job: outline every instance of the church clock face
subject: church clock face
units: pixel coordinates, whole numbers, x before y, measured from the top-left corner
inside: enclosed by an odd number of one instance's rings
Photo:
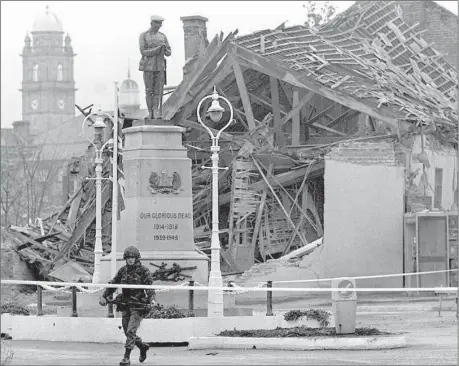
[[[37,110],[39,105],[38,99],[33,99],[31,102],[31,107],[33,110]]]
[[[60,110],[63,110],[65,106],[65,101],[62,99],[61,99],[57,101],[57,105]]]

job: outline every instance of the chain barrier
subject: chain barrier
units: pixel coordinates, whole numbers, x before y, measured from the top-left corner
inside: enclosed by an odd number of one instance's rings
[[[65,286],[60,288],[56,288],[50,285],[41,284],[40,286],[44,289],[48,291],[54,292],[58,292],[71,294],[72,293],[71,288],[73,286]],[[67,290],[70,289],[70,291]]]
[[[99,288],[96,288],[92,290],[88,289],[90,288],[86,289],[84,287],[80,286],[75,286],[77,289],[84,293],[88,293],[91,294],[99,292],[104,289],[103,287]]]
[[[223,292],[228,293],[229,293],[237,295],[254,291],[253,289],[246,289],[243,287],[237,285],[234,281],[231,280],[226,283],[226,287],[231,287],[236,289],[234,290],[226,290]],[[257,288],[262,288],[267,286],[267,283],[265,282],[260,282],[260,283],[254,287]]]
[[[159,289],[155,290],[156,293],[160,293],[167,292],[174,290],[174,288],[171,288],[167,289]],[[183,283],[177,286],[173,286],[176,287],[181,287],[188,286],[189,284],[185,282],[186,283]]]
[[[255,291],[252,289],[246,289],[243,287],[237,285],[234,281],[230,280],[231,281],[226,282],[224,286],[234,288],[234,290],[224,290],[225,293],[228,293],[237,295],[245,293]],[[266,287],[266,282],[261,282],[254,288],[259,288]],[[194,285],[198,287],[205,287],[207,286],[196,281]]]

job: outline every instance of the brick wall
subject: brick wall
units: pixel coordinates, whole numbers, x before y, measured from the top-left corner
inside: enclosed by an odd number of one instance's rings
[[[332,160],[364,165],[377,165],[396,166],[396,156],[393,143],[385,142],[349,142],[347,143],[342,143],[330,151],[325,157],[326,160]]]
[[[457,42],[458,26],[457,16],[448,10],[430,0],[424,1],[395,1],[401,7],[404,21],[410,25],[419,23],[418,30],[425,29],[429,30],[420,36],[429,43],[434,43],[433,47],[438,51],[444,55],[447,61],[457,68],[457,60],[458,46]]]

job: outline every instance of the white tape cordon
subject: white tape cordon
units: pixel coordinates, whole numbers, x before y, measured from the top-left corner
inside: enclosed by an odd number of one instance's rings
[[[234,291],[235,287],[220,287],[198,286],[181,286],[145,285],[110,284],[95,283],[97,284],[87,283],[84,287],[109,288],[149,289],[166,289],[184,291],[190,290],[205,291],[209,290],[214,291]],[[354,288],[353,290],[357,292],[410,292],[429,291],[427,292],[437,291],[440,289],[451,291],[457,291],[458,287],[433,287],[429,288]],[[343,291],[339,288],[276,288],[254,287],[244,287],[243,289],[247,291],[254,291],[265,292],[269,291],[276,292],[281,292],[285,291],[292,292],[328,292]],[[16,285],[21,284],[43,286],[68,286],[72,287],[81,286],[81,283],[70,283],[62,282],[57,285],[55,282],[45,281],[6,280],[1,280],[1,285]]]
[[[422,272],[407,273],[399,274],[374,275],[368,276],[346,276],[346,278],[352,278],[356,280],[359,279],[385,278],[396,277],[409,276],[422,275],[440,273],[444,273],[449,272],[458,271],[458,269],[451,269],[449,270],[430,271]],[[291,283],[314,282],[319,282],[331,281],[340,278],[327,278],[325,279],[300,280],[291,280],[277,281],[273,281],[273,283]]]

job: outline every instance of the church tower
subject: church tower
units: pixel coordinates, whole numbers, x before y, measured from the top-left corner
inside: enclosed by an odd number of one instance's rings
[[[35,19],[31,33],[32,38],[27,34],[25,38],[22,55],[23,65],[22,98],[22,119],[30,121],[31,133],[43,133],[69,119],[75,117],[75,106],[74,56],[71,40],[68,33],[65,37],[61,20],[46,7],[45,13],[38,15]]]
[[[138,85],[135,81],[131,79],[130,71],[130,67],[128,63],[128,69],[127,78],[121,84],[119,91],[119,105],[121,112],[129,116],[136,115],[140,109],[139,89]]]

